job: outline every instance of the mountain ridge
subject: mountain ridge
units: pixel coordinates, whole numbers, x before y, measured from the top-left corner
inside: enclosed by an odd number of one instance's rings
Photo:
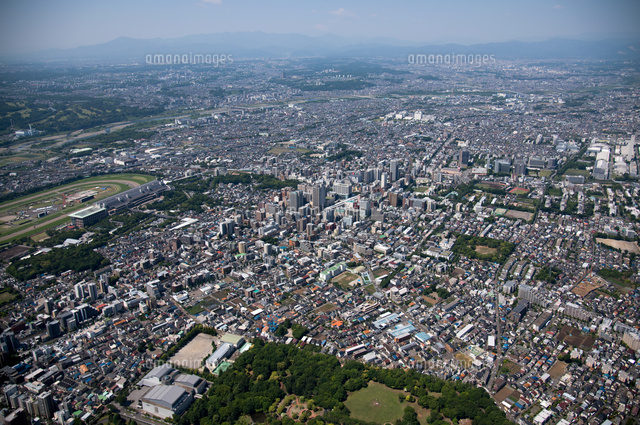
[[[428,44],[381,37],[352,40],[331,34],[315,37],[299,34],[273,34],[256,31],[250,32],[199,34],[167,39],[158,38],[146,39],[120,37],[104,43],[67,49],[52,49],[21,55],[5,56],[0,59],[6,62],[41,62],[56,61],[100,63],[142,63],[148,55],[187,55],[191,54],[230,55],[237,59],[266,58],[341,57],[378,57],[401,59],[410,55],[467,54],[493,55],[496,59],[571,59],[640,60],[640,40],[626,39],[610,39],[593,41],[559,38],[542,41],[511,41],[471,44]]]

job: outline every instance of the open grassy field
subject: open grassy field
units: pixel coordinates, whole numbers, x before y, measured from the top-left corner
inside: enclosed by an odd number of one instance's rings
[[[186,309],[190,314],[195,315],[196,315],[206,310],[199,304],[196,304]]]
[[[326,313],[337,309],[337,308],[334,304],[328,303],[327,303],[323,305],[314,310],[314,312],[319,313]]]
[[[8,303],[12,301],[18,296],[9,292],[0,292],[0,304],[7,303]]]
[[[304,154],[305,153],[310,152],[309,150],[301,148],[276,147],[274,147],[268,151],[268,153],[278,155],[284,153],[291,152],[295,152]]]
[[[40,160],[46,158],[46,155],[38,153],[22,153],[20,154],[7,156],[0,158],[0,167],[3,167],[9,164],[22,162],[27,161],[33,161]]]
[[[427,411],[414,403],[399,403],[398,394],[405,394],[404,392],[391,389],[379,383],[374,382],[370,382],[367,387],[351,394],[345,402],[345,404],[351,412],[351,417],[361,420],[381,424],[394,423],[403,416],[404,409],[407,405],[411,405],[415,409],[419,416],[421,423],[426,423],[425,419]]]
[[[378,278],[386,276],[389,274],[389,271],[385,269],[381,268],[378,269],[373,271],[373,274],[375,278]]]
[[[475,251],[479,254],[484,255],[492,255],[498,252],[496,248],[491,248],[487,246],[482,245],[478,245],[475,247]]]
[[[504,183],[494,182],[483,182],[475,185],[476,188],[481,189],[496,189],[500,190],[505,188],[505,184]]]
[[[524,188],[515,187],[514,189],[509,190],[509,194],[522,195],[529,193],[529,190]]]
[[[640,249],[637,242],[631,242],[623,241],[612,239],[596,238],[596,242],[618,249],[630,252],[636,254],[640,254]]]
[[[562,361],[556,361],[554,365],[551,368],[548,373],[553,379],[557,379],[561,377],[565,372],[567,364],[568,363],[566,363]]]
[[[200,333],[191,341],[174,355],[169,361],[171,364],[184,367],[196,369],[200,368],[202,364],[202,360],[213,352],[214,348],[212,344],[216,339],[212,336],[204,333]]]
[[[590,172],[587,170],[572,169],[568,169],[565,173],[565,175],[580,175],[586,177],[584,178],[588,178],[590,176]]]
[[[348,290],[349,288],[350,290],[350,285],[359,278],[358,276],[354,274],[347,271],[346,271],[341,274],[337,276],[332,279],[332,282],[337,284],[343,288]]]
[[[459,352],[454,355],[455,359],[467,368],[471,367],[471,365],[473,361],[469,356],[461,352]]]
[[[505,359],[504,358],[500,371],[503,373],[507,373],[511,375],[512,375],[520,371],[521,367],[520,365],[509,360]]]
[[[527,221],[531,220],[532,219],[534,214],[530,212],[527,212],[515,210],[508,210],[506,214],[504,214],[505,216],[509,218],[520,219]]]

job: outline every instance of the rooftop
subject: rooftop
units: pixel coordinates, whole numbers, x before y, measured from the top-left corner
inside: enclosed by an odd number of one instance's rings
[[[158,385],[151,388],[143,398],[146,401],[164,407],[171,410],[177,402],[186,394],[185,390],[178,386]]]
[[[94,214],[105,210],[105,208],[103,208],[96,206],[91,206],[84,209],[75,212],[70,214],[69,215],[70,218],[76,218],[81,219],[85,218]]]

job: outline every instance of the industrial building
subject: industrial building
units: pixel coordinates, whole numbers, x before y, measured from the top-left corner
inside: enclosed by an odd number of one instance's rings
[[[172,368],[170,364],[163,364],[154,368],[145,375],[139,383],[142,386],[147,386],[152,387],[161,384],[163,378],[175,370]]]
[[[141,399],[142,407],[144,411],[150,414],[164,419],[172,417],[174,415],[180,415],[190,406],[193,401],[193,397],[191,393],[179,386],[173,385],[158,385],[150,388],[147,392]]]
[[[236,349],[240,349],[244,345],[246,341],[245,340],[242,336],[229,333],[227,333],[221,337],[219,341],[221,344],[224,343],[228,343],[233,345]]]

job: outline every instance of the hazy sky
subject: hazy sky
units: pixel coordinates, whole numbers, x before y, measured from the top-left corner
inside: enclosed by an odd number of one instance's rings
[[[495,41],[518,40],[544,40],[555,37],[590,38],[606,38],[640,34],[640,0],[415,0],[411,1],[347,0],[338,1],[222,0],[0,0],[0,54],[25,53],[51,48],[67,48],[106,42],[122,36],[138,38],[171,38],[195,34],[242,31],[260,31],[272,33],[297,33],[311,35],[333,34],[350,37],[384,37],[438,44],[450,42],[468,44]]]

